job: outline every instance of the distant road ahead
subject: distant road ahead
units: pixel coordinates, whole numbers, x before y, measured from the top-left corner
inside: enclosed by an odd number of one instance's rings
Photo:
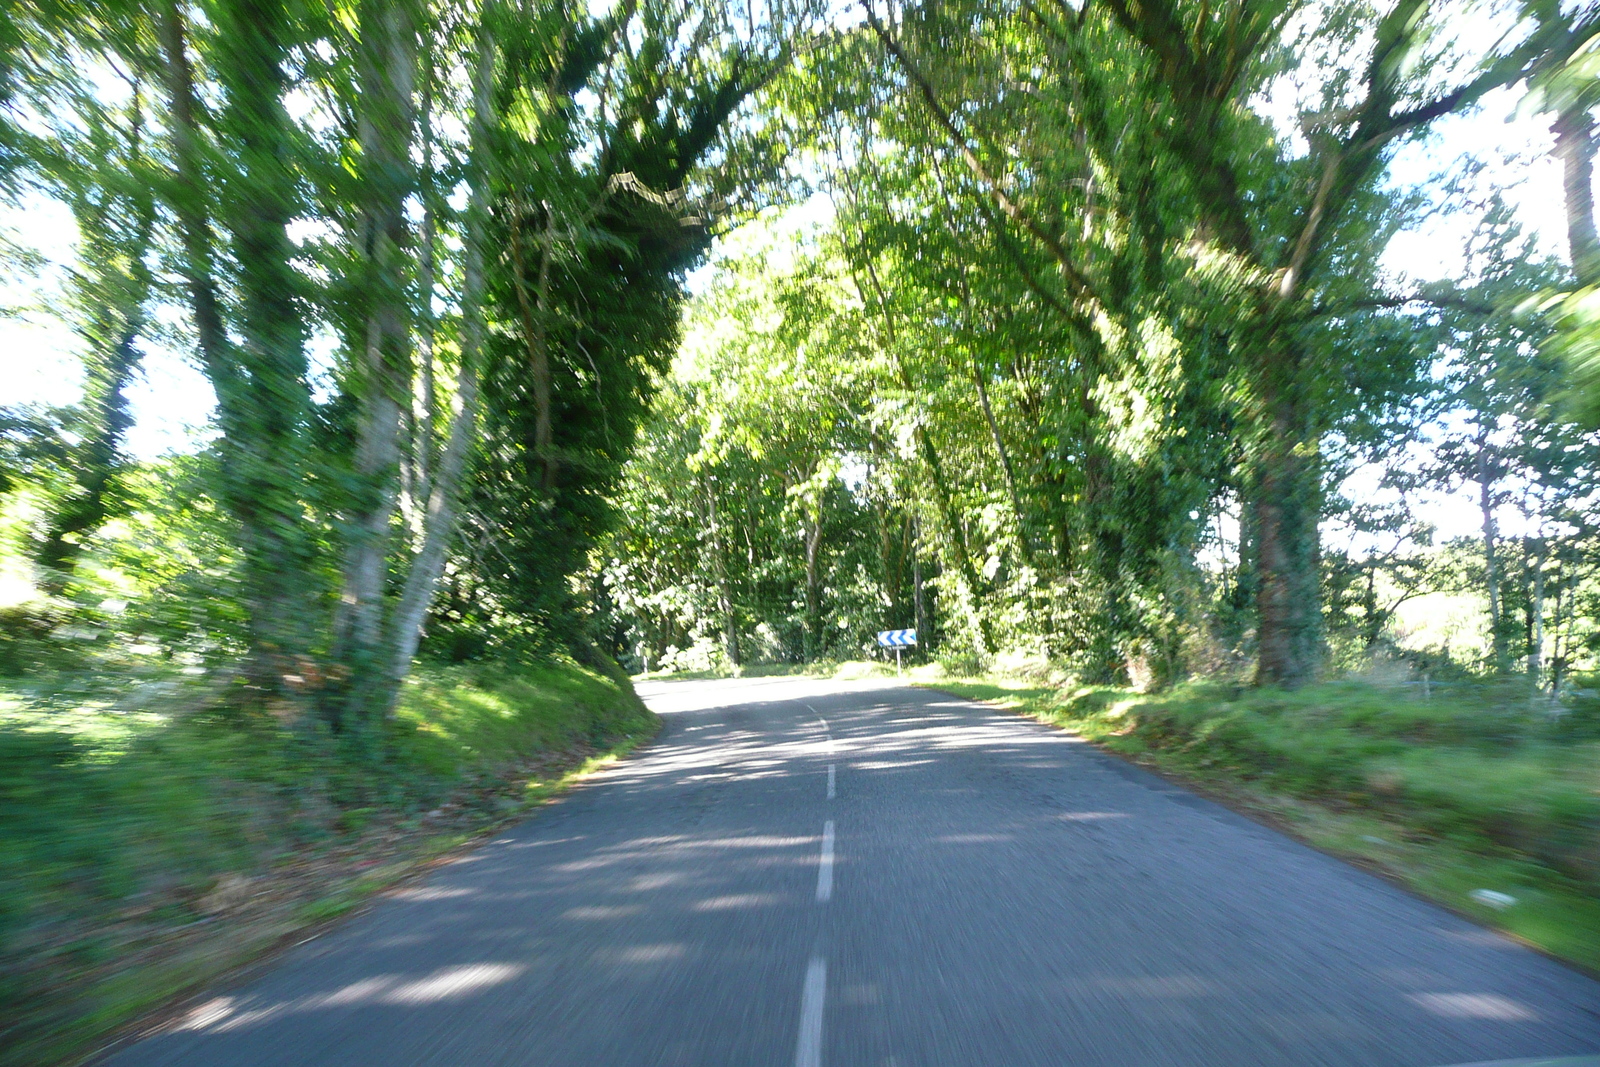
[[[114,1067],[298,1065],[506,1067],[1169,1067],[1415,1067],[1600,1050],[1600,984],[1049,729],[935,692],[852,683],[768,679],[648,684],[640,690],[668,723],[653,746],[456,863],[288,956],[264,977],[193,1012],[180,1030],[153,1037],[114,1056]]]

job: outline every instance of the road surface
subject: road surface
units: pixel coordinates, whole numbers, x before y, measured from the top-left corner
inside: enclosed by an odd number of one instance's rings
[[[478,849],[329,934],[295,949],[257,982],[203,1003],[174,1028],[116,1053],[113,1067],[288,1065],[638,1067],[1032,1067],[1417,1067],[1600,1050],[1600,984],[1060,733],[941,693],[869,683],[766,679],[646,684],[640,691],[667,722],[653,745]]]

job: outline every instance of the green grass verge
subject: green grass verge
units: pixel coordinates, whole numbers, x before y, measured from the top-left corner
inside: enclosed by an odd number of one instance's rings
[[[215,710],[203,680],[141,672],[22,679],[0,688],[0,1066],[75,1062],[135,1021],[352,909],[438,858],[545,801],[654,735],[657,723],[620,672],[600,673],[570,661],[418,669],[382,738],[355,756],[300,724]]]
[[[1356,682],[1331,683],[1290,693],[1193,683],[1151,696],[1111,687],[1066,687],[1002,678],[952,679],[924,677],[915,683],[991,703],[1077,733],[1104,748],[1180,780],[1236,808],[1255,814],[1313,845],[1381,874],[1434,901],[1590,971],[1600,970],[1600,750],[1584,724],[1557,717],[1520,695],[1481,686],[1427,699],[1409,691]],[[1516,903],[1499,909],[1472,898],[1481,888],[1511,895]]]

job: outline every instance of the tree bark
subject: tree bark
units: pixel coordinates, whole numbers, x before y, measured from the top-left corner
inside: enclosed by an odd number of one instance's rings
[[[545,205],[545,224],[540,246],[539,272],[532,298],[528,295],[521,234],[521,219],[515,220],[511,228],[511,249],[514,261],[515,281],[526,344],[529,354],[534,403],[535,429],[534,449],[543,469],[543,488],[548,491],[554,487],[558,461],[553,451],[552,380],[548,341],[548,300],[554,231],[554,217],[549,205]]]
[[[968,602],[966,606],[975,626],[975,633],[981,645],[979,651],[985,655],[994,650],[995,644],[991,624],[979,605],[982,587],[968,547],[965,530],[956,511],[939,456],[929,436],[922,426],[918,425],[915,432],[915,438],[927,468],[950,544],[965,586]]]
[[[1565,580],[1565,559],[1557,557],[1555,605],[1553,610],[1548,692],[1552,698],[1557,698],[1565,672],[1567,657],[1571,642],[1566,624],[1570,616],[1572,593]]]
[[[1002,469],[1009,498],[1014,514],[1018,546],[1024,560],[1031,568],[1034,564],[1033,546],[1027,529],[1026,516],[1023,509],[1011,460],[992,410],[986,385],[975,354],[971,362],[973,379],[980,402]]]
[[[920,421],[914,429],[914,440],[927,469],[956,562],[966,586],[966,608],[975,625],[975,633],[985,654],[994,649],[994,643],[991,625],[979,606],[981,586],[969,552],[964,529],[955,511],[938,453]],[[870,259],[863,254],[860,265],[872,290],[872,302],[878,306],[887,344],[883,346],[892,359],[902,387],[908,395],[917,395],[909,370],[897,349],[897,330],[893,311],[887,299],[887,294]],[[869,298],[857,271],[852,269],[852,280],[864,304]]]
[[[431,49],[425,53],[419,123],[422,158],[421,196],[423,213],[421,221],[417,292],[419,319],[417,335],[417,372],[421,386],[413,390],[413,425],[420,427],[412,446],[414,501],[425,502],[431,497],[431,479],[439,458],[437,375],[436,359],[437,325],[433,302],[437,279],[437,233],[439,222],[438,178],[434,161],[434,134],[432,117],[436,68]]]
[[[152,210],[144,212],[127,259],[133,264],[124,308],[106,307],[102,313],[107,321],[121,323],[120,335],[109,352],[103,352],[90,370],[86,391],[94,430],[78,449],[72,478],[79,491],[52,508],[46,535],[37,555],[43,591],[52,596],[60,595],[65,589],[81,546],[81,536],[100,527],[113,512],[113,500],[122,459],[122,443],[133,422],[125,393],[141,360],[137,343],[146,323],[144,308],[152,281],[145,266],[154,220]]]
[[[1254,514],[1258,628],[1258,684],[1295,688],[1314,681],[1321,652],[1321,593],[1318,519],[1321,513],[1320,471],[1316,449],[1291,412],[1281,411],[1273,420],[1256,462],[1250,504]]]
[[[413,537],[421,536],[421,508],[431,496],[431,479],[439,457],[437,434],[438,408],[436,357],[436,326],[431,306],[436,277],[436,241],[437,219],[432,207],[424,207],[421,231],[418,289],[420,320],[417,336],[417,375],[419,379],[414,389],[410,422],[412,430],[408,453],[411,472],[407,486],[411,501],[409,518]]]
[[[304,351],[305,331],[287,227],[296,210],[291,162],[293,140],[281,100],[287,82],[282,68],[291,22],[283,3],[231,1],[212,10],[218,29],[213,63],[226,100],[215,122],[229,163],[220,217],[239,268],[234,283],[240,308],[235,346],[225,325],[219,296],[206,178],[200,160],[198,113],[181,12],[173,0],[158,11],[158,28],[170,101],[169,116],[176,172],[172,200],[184,248],[183,269],[205,370],[217,394],[223,463],[218,497],[239,524],[250,647],[245,673],[259,693],[280,695],[306,683],[300,663],[309,644],[315,547],[303,515],[308,454],[305,433],[311,406]]]
[[[435,597],[450,545],[457,530],[459,493],[476,436],[482,354],[484,342],[485,251],[490,181],[493,171],[488,132],[492,115],[495,54],[494,39],[487,24],[480,26],[474,80],[474,110],[470,137],[471,183],[463,239],[462,339],[454,410],[447,440],[434,471],[424,519],[422,545],[411,566],[391,626],[393,640],[387,713],[392,715],[400,684],[408,674],[422,635],[424,621]]]
[[[913,518],[912,537],[912,572],[914,616],[919,648],[925,652],[931,641],[932,636],[924,597],[921,552],[920,520]]]
[[[877,526],[879,560],[883,587],[889,600],[888,611],[890,620],[897,621],[901,618],[900,612],[904,599],[903,568],[897,565],[894,547],[897,533],[901,534],[902,543],[905,524],[905,517],[897,517],[891,526],[887,501],[880,496],[874,500],[873,508]]]
[[[708,480],[705,485],[707,497],[709,523],[718,585],[719,607],[723,620],[725,651],[731,665],[740,666],[742,659],[730,578],[728,573],[725,549],[717,512],[715,488]]]
[[[1526,669],[1530,680],[1537,688],[1543,664],[1545,580],[1544,569],[1547,552],[1547,543],[1541,534],[1532,563],[1532,585],[1528,611],[1528,629],[1529,637],[1526,661]]]
[[[1489,463],[1487,435],[1480,427],[1477,443],[1478,449],[1475,460],[1480,488],[1479,498],[1486,571],[1486,585],[1491,621],[1491,654],[1495,673],[1502,673],[1507,669],[1509,660],[1502,610],[1502,594],[1498,552],[1498,533],[1493,504],[1493,478]]]
[[[47,532],[35,558],[40,570],[40,588],[50,596],[59,596],[66,588],[81,547],[81,537],[100,527],[111,514],[111,500],[120,465],[122,442],[133,421],[127,405],[126,390],[140,361],[137,340],[143,328],[143,314],[133,314],[117,343],[91,378],[89,406],[93,413],[93,433],[77,448],[72,478],[78,492],[57,504],[51,511]]]
[[[1593,188],[1595,155],[1594,122],[1586,109],[1577,106],[1561,110],[1552,126],[1555,137],[1554,154],[1563,167],[1563,185],[1570,257],[1578,285],[1584,287],[1600,284],[1600,237],[1597,237]]]
[[[822,654],[822,623],[820,577],[820,552],[822,537],[822,522],[821,505],[819,501],[809,506],[808,521],[805,540],[806,596],[808,641],[807,660],[814,660]]]
[[[347,551],[340,608],[335,624],[335,647],[349,673],[347,711],[362,719],[390,705],[386,690],[390,680],[382,652],[386,581],[398,487],[402,401],[410,373],[411,316],[407,288],[409,229],[404,205],[415,184],[411,155],[414,118],[412,99],[416,53],[414,14],[410,0],[363,0],[359,10],[359,64],[362,108],[358,130],[362,159],[363,241],[366,254],[362,274],[366,310],[364,358],[354,467],[360,483],[350,517],[353,532]]]

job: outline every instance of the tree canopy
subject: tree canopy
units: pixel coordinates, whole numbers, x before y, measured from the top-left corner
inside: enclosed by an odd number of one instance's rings
[[[9,9],[0,42],[0,156],[7,197],[49,196],[69,207],[81,235],[61,314],[80,335],[87,388],[70,410],[8,409],[2,429],[7,492],[42,501],[25,532],[45,595],[91,604],[162,493],[216,549],[209,560],[150,565],[132,597],[165,641],[235,657],[242,703],[283,708],[353,737],[389,713],[414,657],[557,649],[649,667],[857,656],[878,629],[913,626],[950,656],[1023,650],[1069,664],[1083,680],[1158,683],[1214,669],[1293,688],[1392,642],[1399,604],[1444,588],[1484,598],[1488,640],[1470,670],[1526,671],[1547,686],[1589,661],[1594,441],[1589,427],[1595,9],[1530,0],[1485,0],[1460,34],[1455,9],[1421,0],[1126,0],[707,4],[680,0],[286,3],[101,1]],[[1388,243],[1471,185],[1406,186],[1391,173],[1401,148],[1506,91],[1553,126],[1568,215],[1568,265],[1541,259],[1499,194],[1447,207],[1475,227],[1459,278],[1418,286],[1384,269]],[[154,342],[189,352],[216,394],[215,433],[198,455],[152,463],[128,455],[129,389]],[[1426,492],[1471,492],[1482,522],[1437,541],[1413,503]],[[196,590],[227,610],[184,613]],[[1349,498],[1363,476],[1382,500]]]

